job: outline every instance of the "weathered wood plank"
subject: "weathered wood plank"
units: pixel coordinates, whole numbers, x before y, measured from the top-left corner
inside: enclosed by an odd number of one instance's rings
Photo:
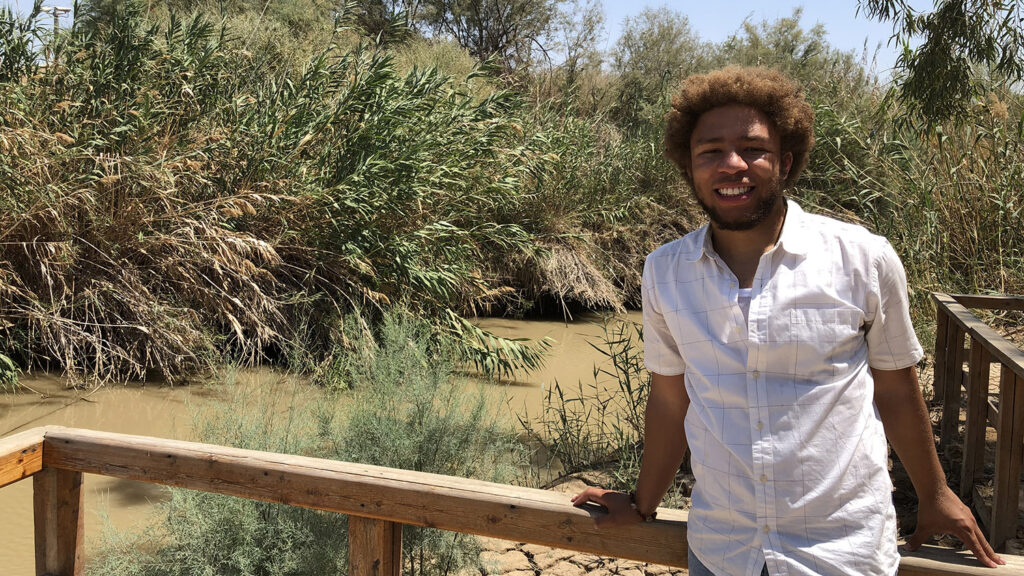
[[[83,572],[84,527],[82,511],[82,472],[52,468],[46,468],[33,476],[34,492],[34,525],[36,568],[36,576],[81,576]]]
[[[972,336],[967,393],[967,405],[961,474],[960,495],[962,499],[968,499],[972,496],[975,482],[982,477],[984,469],[985,439],[987,424],[988,394],[990,367],[990,354],[977,338]]]
[[[1007,564],[995,570],[980,565],[969,551],[961,551],[935,546],[925,546],[912,553],[906,552],[901,548],[901,561],[898,576],[966,576],[1019,575],[1024,574],[1024,557],[1000,554]]]
[[[350,516],[348,525],[349,543],[349,576],[400,576],[401,566],[402,525],[387,521]]]
[[[947,310],[936,302],[936,337],[934,357],[935,364],[933,372],[932,401],[937,404],[941,404],[943,400],[943,396],[945,389],[945,379],[947,360],[947,342],[949,326],[950,323]]]
[[[949,322],[956,325],[962,330],[983,341],[993,357],[1009,367],[1018,377],[1024,377],[1024,352],[1008,341],[976,317],[966,308],[947,294],[933,293],[933,298],[938,306],[945,308],[949,315]]]
[[[425,526],[682,567],[686,565],[686,512],[660,509],[658,521],[612,531],[597,531],[591,517],[598,511],[572,508],[565,494],[424,473],[193,443],[92,431],[55,428],[48,432],[44,443],[44,465],[306,507],[414,525]]]
[[[945,375],[943,379],[942,412],[940,423],[940,445],[945,453],[954,445],[958,434],[959,415],[961,403],[961,386],[963,379],[964,347],[965,332],[955,322],[950,322],[947,331],[947,339]]]
[[[957,294],[950,294],[951,297],[966,308],[997,310],[1007,310],[1024,311],[1024,296],[1016,295],[979,295]]]
[[[1024,442],[1024,379],[1018,378],[1005,364],[1001,370],[1000,387],[1000,416],[998,424],[994,487],[992,511],[993,515],[989,537],[990,544],[994,547],[1002,546],[1007,539],[1015,537],[1016,531],[1019,496],[1019,483],[1022,461],[1022,442]]]
[[[42,447],[45,428],[35,428],[0,439],[0,487],[19,481],[40,471],[42,467]]]
[[[686,512],[661,508],[656,522],[600,532],[593,528],[592,517],[602,513],[594,508],[583,510],[571,507],[565,494],[431,474],[185,442],[74,429],[52,428],[44,440],[44,464],[112,476],[159,483],[369,517],[387,521],[426,526],[679,567],[686,567]],[[926,545],[914,553],[902,552],[901,576],[992,574],[967,553]],[[1009,557],[1005,573],[1024,574],[1024,558]]]

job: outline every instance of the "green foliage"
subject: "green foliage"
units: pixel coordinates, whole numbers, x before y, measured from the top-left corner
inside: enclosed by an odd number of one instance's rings
[[[508,72],[526,67],[533,61],[536,48],[551,31],[559,4],[563,0],[423,0],[423,17],[428,26],[437,34],[444,34],[454,39],[480,61],[494,59]]]
[[[163,25],[149,20],[140,3],[119,3],[84,13],[73,31],[55,45],[55,64],[21,84],[0,84],[0,102],[8,112],[0,126],[0,206],[4,207],[0,251],[0,314],[14,324],[0,330],[0,338],[35,364],[48,364],[101,379],[140,377],[154,367],[171,379],[215,363],[224,352],[247,361],[298,345],[315,355],[329,352],[336,311],[366,307],[386,309],[398,301],[412,302],[419,313],[438,318],[438,334],[448,334],[449,315],[496,288],[491,262],[533,252],[532,234],[509,217],[544,167],[543,140],[524,133],[518,114],[521,103],[512,93],[493,91],[481,98],[433,69],[397,73],[390,53],[370,44],[327,47],[299,71],[271,74],[242,49],[229,30],[212,24],[199,13],[184,20],[170,14]],[[531,355],[527,344],[496,339],[500,346]]]
[[[594,382],[585,385],[578,381],[575,391],[568,391],[557,382],[547,392],[543,412],[536,421],[527,415],[520,418],[520,422],[531,436],[545,447],[550,459],[549,466],[555,465],[568,474],[614,465],[615,488],[631,488],[638,471],[642,447],[644,412],[650,389],[650,375],[642,365],[642,330],[640,326],[622,322],[605,321],[604,338],[600,345],[590,344],[607,358],[604,367],[594,366]],[[610,380],[614,386],[605,385]]]
[[[15,389],[18,384],[18,375],[20,371],[15,363],[6,355],[0,353],[0,390],[6,391]]]
[[[199,441],[244,448],[326,458],[497,481],[508,481],[522,463],[523,454],[506,422],[501,421],[483,393],[453,379],[453,357],[435,346],[431,325],[401,314],[384,318],[375,339],[367,335],[351,340],[344,372],[359,392],[352,397],[324,392],[287,379],[261,390],[228,383],[237,390],[232,400],[197,417],[195,429]],[[107,575],[170,576],[201,574],[248,575],[295,575],[344,573],[347,569],[347,520],[345,516],[206,493],[171,489],[171,499],[164,505],[162,522],[140,535],[110,534],[90,567],[90,573]],[[453,574],[478,564],[479,548],[474,537],[410,526],[403,530],[403,573],[428,576]]]
[[[35,0],[32,9],[25,18],[21,18],[17,15],[12,7],[6,5],[0,9],[0,83],[6,83],[33,75],[38,67],[39,55],[36,47],[42,39],[41,30],[32,22],[41,15],[42,0]]]
[[[613,52],[613,68],[618,74],[619,94],[615,114],[621,125],[628,126],[638,120],[653,121],[660,129],[660,120],[668,106],[671,93],[685,76],[706,68],[708,47],[690,27],[688,20],[683,14],[663,8],[646,8],[636,16],[627,18]]]
[[[918,114],[932,123],[966,119],[972,107],[986,96],[990,85],[1012,86],[1024,79],[1024,3],[1019,0],[1000,1],[976,0],[945,0],[937,3],[933,11],[918,13],[904,0],[861,0],[858,7],[870,17],[893,23],[893,40],[904,49],[896,64],[897,69],[904,73],[898,79],[900,102],[912,113]],[[921,37],[920,47],[910,49],[910,40]]]

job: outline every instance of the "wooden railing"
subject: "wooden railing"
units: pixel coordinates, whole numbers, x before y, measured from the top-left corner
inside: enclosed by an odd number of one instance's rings
[[[686,567],[686,512],[660,508],[657,522],[599,531],[594,528],[592,517],[600,511],[572,507],[566,494],[424,473],[196,443],[58,427],[42,427],[0,439],[0,487],[33,476],[37,575],[69,576],[82,574],[83,525],[82,488],[83,472],[199,490],[340,513],[349,514],[349,576],[398,576],[400,569],[402,524],[417,525],[679,567]],[[901,575],[992,575],[965,552],[927,546],[902,558]],[[1024,574],[1024,557],[1008,557],[1001,574]]]
[[[962,396],[966,396],[965,418],[960,476],[960,497],[971,503],[981,518],[990,543],[995,547],[1002,546],[1007,539],[1015,537],[1018,524],[1019,489],[1024,448],[1024,353],[975,316],[968,308],[1024,311],[1024,296],[951,295],[934,293],[937,315],[933,401],[941,405],[940,445],[946,453],[956,444],[963,405]],[[990,425],[995,431],[995,454],[992,502],[990,506],[984,504],[979,484],[984,474],[987,429]],[[992,364],[999,367],[998,393],[990,394],[990,377]]]

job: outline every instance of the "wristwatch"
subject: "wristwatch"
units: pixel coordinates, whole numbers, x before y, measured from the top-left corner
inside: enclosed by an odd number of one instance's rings
[[[630,504],[631,508],[640,516],[643,522],[652,522],[656,519],[657,515],[657,510],[653,511],[645,515],[638,507],[636,501],[636,495],[635,491],[629,492]]]

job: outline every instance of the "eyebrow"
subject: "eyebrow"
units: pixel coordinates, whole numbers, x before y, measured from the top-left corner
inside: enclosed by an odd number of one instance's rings
[[[739,138],[742,142],[770,143],[772,139],[768,137],[754,135],[750,135]],[[702,138],[695,140],[694,145],[713,144],[724,142],[726,138],[720,137],[713,137],[709,138]]]

